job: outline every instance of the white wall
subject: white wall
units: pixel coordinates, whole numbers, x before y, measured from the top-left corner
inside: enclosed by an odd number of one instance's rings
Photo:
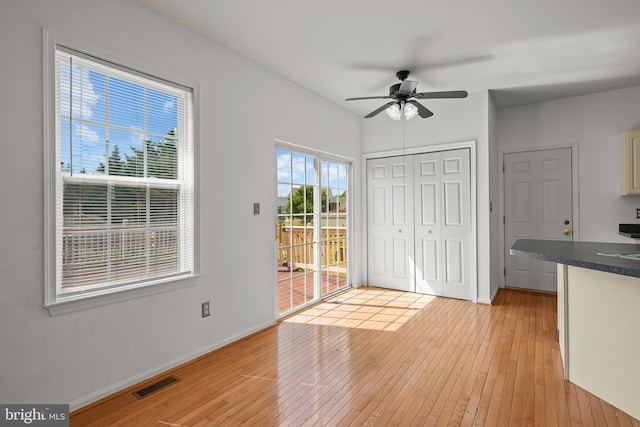
[[[488,101],[488,124],[489,146],[489,196],[491,204],[490,209],[490,299],[493,300],[499,288],[500,282],[500,258],[501,260],[500,228],[502,225],[500,219],[500,198],[499,191],[500,185],[499,181],[501,177],[498,153],[497,130],[497,110],[490,93]]]
[[[279,139],[352,158],[360,168],[360,118],[320,97],[211,42],[184,29],[135,3],[123,0],[32,0],[3,2],[0,17],[0,76],[0,127],[4,132],[1,146],[0,194],[5,203],[0,212],[1,237],[0,258],[0,403],[71,403],[76,407],[183,360],[275,322],[275,243],[276,181],[274,139]],[[186,288],[50,318],[43,306],[43,230],[42,65],[41,32],[43,26],[96,46],[135,68],[200,85],[200,221],[201,277]],[[200,302],[211,299],[213,316],[200,319]],[[252,202],[262,202],[262,216],[252,216]]]
[[[620,178],[620,136],[626,129],[640,129],[640,86],[624,89],[602,92],[498,110],[497,132],[499,149],[503,151],[525,147],[530,148],[579,142],[579,217],[580,241],[621,242],[634,243],[629,239],[618,235],[618,223],[636,223],[635,209],[640,207],[640,196],[619,196]]]
[[[404,145],[406,149],[426,146],[473,140],[477,140],[477,192],[478,300],[482,302],[490,302],[491,282],[489,192],[489,131],[488,126],[489,94],[485,91],[471,94],[468,98],[461,100],[441,100],[425,102],[426,106],[433,110],[435,115],[427,119],[416,118],[405,123],[405,136]],[[402,149],[402,122],[389,120],[385,114],[369,119],[363,119],[362,130],[362,146],[364,154]],[[362,256],[363,265],[366,265],[366,252]],[[361,242],[362,247],[366,249],[366,239]],[[366,206],[366,199],[363,192],[363,206]],[[366,215],[360,221],[366,224]],[[378,105],[372,104],[372,111]]]

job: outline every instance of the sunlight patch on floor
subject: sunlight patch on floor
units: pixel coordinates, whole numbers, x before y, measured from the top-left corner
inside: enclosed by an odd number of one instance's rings
[[[432,296],[398,291],[366,288],[361,288],[348,291],[283,320],[283,323],[297,323],[330,326],[353,328],[388,331],[395,331],[436,298]]]

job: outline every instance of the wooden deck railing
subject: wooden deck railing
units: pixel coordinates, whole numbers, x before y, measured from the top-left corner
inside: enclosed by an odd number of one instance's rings
[[[178,268],[178,224],[156,224],[147,228],[138,226],[122,225],[113,225],[108,230],[106,225],[76,226],[66,226],[63,231],[62,242],[63,287],[70,287],[100,283],[110,279],[123,279],[138,274],[139,270],[149,268],[159,272],[170,272]],[[279,231],[278,250],[278,265],[290,270],[296,269],[311,270],[314,265],[314,228],[301,226],[281,226]],[[321,267],[332,266],[328,274],[346,275],[347,249],[347,227],[323,227],[321,233]],[[151,240],[147,251],[147,239]]]
[[[308,269],[313,268],[314,260],[314,230],[313,226],[287,226],[281,225],[278,235],[278,265],[291,269]],[[346,227],[323,227],[321,233],[321,246],[322,266],[337,266],[339,273],[346,273],[347,249],[347,231]]]
[[[148,227],[137,225],[113,225],[109,228],[105,225],[77,226],[65,226],[63,230],[62,254],[62,265],[63,287],[95,284],[111,280],[117,280],[137,276],[141,270],[149,269],[158,273],[175,271],[178,266],[178,227],[176,223],[167,223],[163,224],[153,224]]]

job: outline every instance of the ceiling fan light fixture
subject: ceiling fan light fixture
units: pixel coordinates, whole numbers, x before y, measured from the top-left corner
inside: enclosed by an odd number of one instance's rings
[[[394,104],[385,109],[385,114],[386,112],[387,116],[393,120],[399,121],[401,118],[402,114],[400,109],[400,105],[397,103]]]
[[[410,120],[418,115],[418,108],[414,105],[410,103],[405,103],[404,108],[404,115],[406,119],[406,120]]]
[[[403,113],[402,115],[401,107],[399,103],[395,103],[387,108],[385,112],[390,119],[397,121],[401,120]],[[403,107],[404,111],[404,116],[406,120],[410,120],[418,115],[418,110],[416,106],[412,104],[405,103]]]

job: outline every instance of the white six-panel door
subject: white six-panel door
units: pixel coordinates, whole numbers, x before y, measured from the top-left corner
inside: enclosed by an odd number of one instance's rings
[[[372,159],[367,162],[368,186],[368,273],[369,283],[377,286],[406,291],[415,291],[412,262],[414,245],[412,200],[413,176],[413,161],[411,156]]]
[[[470,207],[470,159],[469,148],[393,158],[373,159],[368,161],[368,280],[370,285],[464,299],[472,299],[471,276],[472,234]],[[403,171],[407,172],[406,176],[401,176]]]
[[[462,299],[472,299],[470,259],[472,255],[472,234],[470,204],[471,197],[470,180],[470,160],[468,148],[416,155],[414,159],[415,243],[416,292]]]
[[[557,276],[555,263],[536,260],[530,257],[512,256],[508,251],[518,238],[562,240],[573,240],[572,195],[572,159],[571,148],[554,149],[504,154],[505,170],[504,174],[505,226],[505,286],[547,291],[556,291]]]

